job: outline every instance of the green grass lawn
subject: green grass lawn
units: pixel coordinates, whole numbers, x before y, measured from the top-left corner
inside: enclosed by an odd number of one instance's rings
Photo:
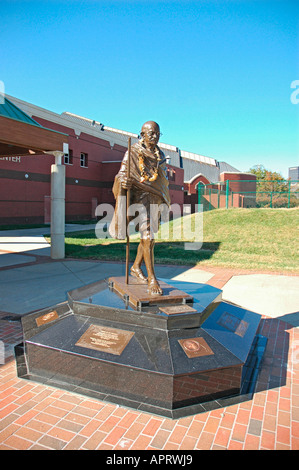
[[[299,209],[220,209],[203,213],[203,244],[201,249],[196,251],[185,249],[184,241],[173,239],[166,241],[157,241],[155,247],[155,262],[164,264],[216,266],[277,271],[286,271],[299,272]],[[97,239],[94,231],[66,233],[66,256],[84,259],[125,260],[126,247],[125,242],[112,239]],[[130,259],[133,261],[138,245],[138,236],[134,235],[130,241]],[[170,222],[170,233],[177,233],[178,220]]]

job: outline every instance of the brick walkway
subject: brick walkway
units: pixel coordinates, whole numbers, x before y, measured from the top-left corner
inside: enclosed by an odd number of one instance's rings
[[[262,317],[259,333],[268,338],[267,346],[253,399],[236,405],[176,420],[172,420],[140,412],[32,382],[17,377],[14,357],[9,358],[6,364],[0,367],[0,449],[35,450],[71,450],[93,450],[97,449],[116,450],[210,450],[223,449],[240,450],[244,449],[253,450],[299,450],[299,329],[278,319]],[[0,339],[9,346],[22,341],[20,322],[7,318],[10,314],[6,312],[0,312]],[[208,283],[220,289],[233,275],[248,274],[248,271],[209,268],[204,268],[215,274]]]

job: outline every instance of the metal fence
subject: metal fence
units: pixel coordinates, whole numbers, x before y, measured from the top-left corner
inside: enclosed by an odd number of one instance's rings
[[[225,182],[208,184],[199,183],[197,187],[197,192],[198,204],[202,204],[204,211],[220,208],[230,208],[234,207],[243,208],[288,208],[299,207],[299,180],[226,180]]]

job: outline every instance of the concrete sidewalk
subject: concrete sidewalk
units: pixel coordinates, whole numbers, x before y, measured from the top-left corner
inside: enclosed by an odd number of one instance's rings
[[[125,271],[124,263],[95,261],[63,260],[56,261],[50,259],[50,247],[43,235],[47,232],[47,227],[28,230],[0,231],[0,311],[8,312],[20,315],[65,301],[68,291],[111,276],[124,275]],[[241,276],[237,270],[231,270],[229,281],[216,286],[223,289],[223,299],[237,304],[244,308],[269,317],[282,319],[297,327],[299,326],[299,276],[279,275],[249,272],[241,269]],[[156,266],[156,273],[158,277],[192,282],[205,283],[213,279],[218,269],[180,266]],[[66,232],[94,229],[96,225],[88,225],[66,224]],[[217,272],[228,272],[229,270],[221,270]]]
[[[7,230],[0,231],[0,254],[4,255],[7,253],[22,253],[21,257],[25,255],[51,256],[51,248],[44,236],[50,234],[50,227],[45,227],[29,229]],[[77,224],[65,224],[65,232],[71,232],[94,229],[96,224],[81,225]],[[14,258],[6,256],[0,256],[0,268],[8,264],[5,263],[16,264],[21,264],[22,261],[27,262],[26,258]]]

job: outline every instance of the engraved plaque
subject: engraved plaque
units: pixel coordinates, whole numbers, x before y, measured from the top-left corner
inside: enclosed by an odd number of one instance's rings
[[[56,311],[52,311],[39,317],[36,319],[36,323],[38,327],[45,324],[55,320],[56,319],[60,318],[59,317]]]
[[[203,338],[187,338],[189,339],[185,339],[179,340],[179,342],[184,351],[189,358],[200,357],[202,356],[213,355],[214,353],[207,343]]]
[[[182,305],[176,305],[161,307],[159,307],[160,311],[168,315],[176,314],[187,313],[196,312],[197,310],[185,304],[180,304]]]
[[[75,346],[79,346],[104,352],[116,355],[121,355],[121,354],[133,336],[134,332],[95,325],[90,325],[86,331],[77,342]]]
[[[237,335],[243,338],[248,328],[249,324],[243,320],[241,320],[237,317],[227,312],[223,312],[223,313],[219,319],[218,319],[217,323]]]

